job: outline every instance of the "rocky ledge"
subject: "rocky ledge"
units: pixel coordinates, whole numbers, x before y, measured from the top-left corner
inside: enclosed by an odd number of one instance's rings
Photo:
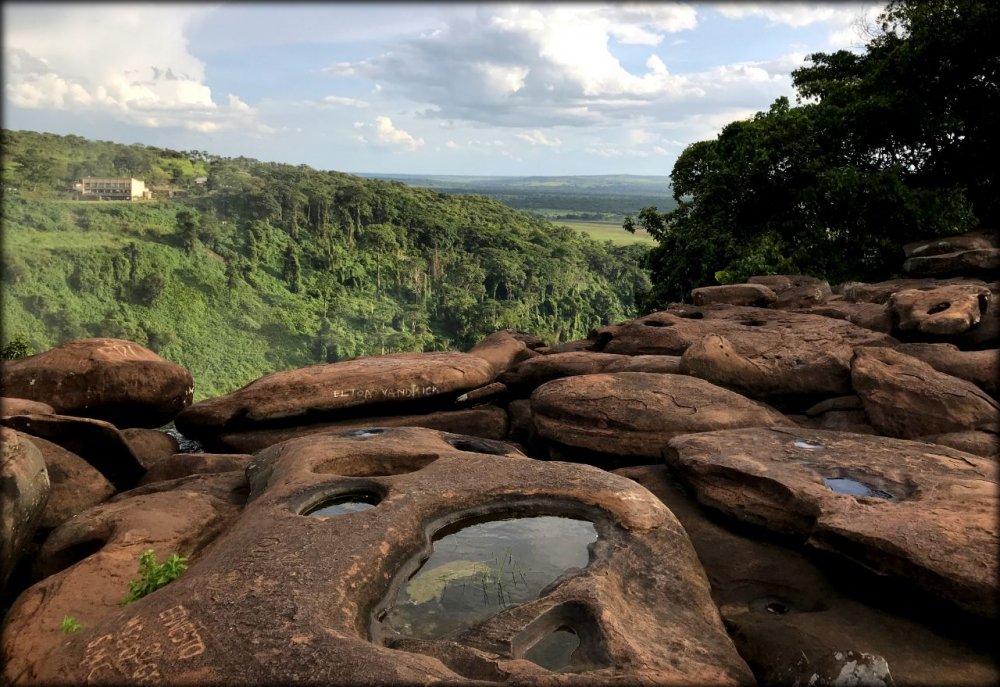
[[[1000,531],[998,360],[1000,283],[991,281],[1000,244],[997,232],[983,231],[905,246],[907,278],[835,285],[805,275],[761,275],[743,284],[695,289],[690,303],[594,330],[587,339],[550,346],[529,333],[498,331],[467,352],[393,354],[275,372],[225,396],[194,403],[189,372],[133,342],[107,339],[74,340],[41,354],[3,364],[0,406],[0,612],[0,684],[482,684],[995,685],[1000,679],[991,641],[997,634]]]

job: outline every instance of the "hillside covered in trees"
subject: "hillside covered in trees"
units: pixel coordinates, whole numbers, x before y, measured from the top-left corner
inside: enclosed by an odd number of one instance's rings
[[[368,354],[464,348],[499,328],[525,329],[555,342],[585,336],[592,327],[636,316],[635,297],[650,286],[641,264],[646,247],[603,244],[480,196],[460,196],[300,166],[216,157],[202,151],[174,151],[31,132],[3,130],[3,343],[23,339],[36,353],[69,339],[91,336],[121,337],[142,343],[193,371],[198,398],[225,393],[269,371]],[[131,203],[72,200],[72,182],[83,176],[137,176],[152,186],[179,190],[174,198]]]

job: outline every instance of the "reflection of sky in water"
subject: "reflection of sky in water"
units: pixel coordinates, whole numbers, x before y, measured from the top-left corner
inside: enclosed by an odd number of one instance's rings
[[[846,478],[824,478],[824,484],[833,491],[840,494],[855,496],[872,496],[891,500],[894,498],[892,494],[886,491],[875,488],[858,481]]]
[[[375,506],[371,503],[349,500],[350,501],[332,502],[330,504],[309,512],[308,515],[316,517],[329,517],[367,510]]]
[[[551,516],[540,516],[491,521],[471,525],[434,541],[432,555],[401,590],[395,605],[387,614],[387,622],[400,633],[422,638],[437,638],[452,634],[488,618],[503,608],[537,598],[541,590],[571,568],[585,568],[589,560],[588,545],[597,540],[596,528],[588,521]]]

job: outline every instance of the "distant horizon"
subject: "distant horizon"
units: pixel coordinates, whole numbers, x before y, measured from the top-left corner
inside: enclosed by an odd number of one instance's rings
[[[11,128],[181,150],[206,150],[223,157],[247,156],[260,160],[354,174],[523,177],[622,175],[668,176],[679,154],[693,142],[714,138],[725,125],[767,109],[777,97],[795,97],[790,72],[805,65],[812,52],[863,51],[865,34],[884,2],[659,3],[630,5],[553,3],[494,5],[474,3],[363,4],[191,3],[82,3],[8,2],[3,4],[4,126]],[[105,59],[108,45],[115,45],[114,60]]]

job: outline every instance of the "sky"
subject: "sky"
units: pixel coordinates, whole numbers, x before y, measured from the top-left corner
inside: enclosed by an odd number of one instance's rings
[[[779,96],[795,97],[790,74],[813,53],[864,49],[865,31],[885,3],[529,3],[525,4],[439,3],[86,3],[3,2],[3,127],[184,150],[197,150],[353,173],[499,175],[667,174],[687,144],[715,137],[724,125],[765,109]]]

